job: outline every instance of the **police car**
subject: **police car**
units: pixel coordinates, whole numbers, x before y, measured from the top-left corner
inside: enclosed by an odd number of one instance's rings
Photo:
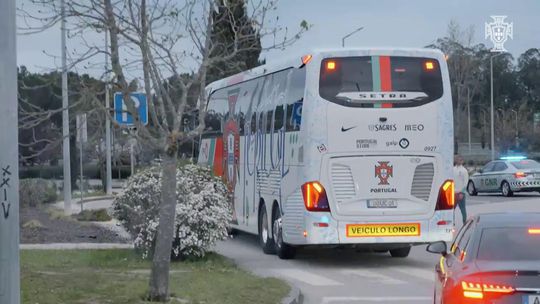
[[[467,188],[469,195],[474,196],[481,192],[488,193],[499,192],[507,197],[511,196],[516,192],[525,192],[540,191],[540,165],[537,161],[518,156],[504,157],[498,160],[492,161],[488,163],[481,169],[470,177]]]

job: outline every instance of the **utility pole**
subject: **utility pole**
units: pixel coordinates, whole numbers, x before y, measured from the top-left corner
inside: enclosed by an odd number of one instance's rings
[[[105,67],[106,71],[105,78],[106,76],[105,89],[105,105],[107,110],[106,119],[106,193],[110,196],[112,193],[112,177],[111,154],[111,123],[109,118],[110,110],[109,112],[110,106],[109,75],[109,60],[108,51],[109,53],[108,32],[108,26],[105,31]]]
[[[63,109],[62,113],[63,125],[63,173],[64,181],[63,185],[64,197],[64,213],[70,215],[71,213],[71,184],[70,151],[69,113],[67,71],[66,56],[66,34],[65,11],[65,0],[61,0],[61,44],[62,66],[62,105]]]
[[[0,179],[1,183],[0,190],[0,303],[19,304],[20,300],[19,224],[19,189],[18,146],[18,115],[17,82],[16,37],[16,0],[1,0],[0,5],[0,94],[2,98],[0,104],[0,145],[2,149],[0,156]]]

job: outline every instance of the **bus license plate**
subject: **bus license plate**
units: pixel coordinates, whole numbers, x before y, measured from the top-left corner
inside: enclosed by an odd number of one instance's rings
[[[367,207],[370,208],[397,208],[397,201],[395,200],[379,199],[375,199],[373,200],[368,200],[367,203]]]
[[[530,295],[528,296],[524,296],[523,299],[523,304],[533,304],[540,303],[540,295]]]
[[[394,224],[350,224],[346,225],[346,233],[347,237],[388,237],[411,236],[420,236],[420,223],[396,223]]]

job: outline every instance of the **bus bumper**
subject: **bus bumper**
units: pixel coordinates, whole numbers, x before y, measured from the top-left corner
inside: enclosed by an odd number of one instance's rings
[[[288,241],[285,236],[285,242],[295,245],[342,245],[340,244],[376,245],[385,244],[389,245],[396,244],[424,244],[439,241],[452,241],[454,234],[454,210],[448,210],[444,211],[436,211],[432,218],[427,220],[389,221],[356,221],[352,220],[346,221],[340,221],[333,219],[329,213],[312,213],[306,212],[304,229],[302,238]],[[395,229],[396,231],[388,233],[388,229]],[[416,227],[408,230],[408,227]]]

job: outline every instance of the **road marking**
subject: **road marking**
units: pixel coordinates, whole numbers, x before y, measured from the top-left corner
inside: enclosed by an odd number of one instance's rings
[[[407,282],[393,278],[387,275],[384,275],[375,271],[364,269],[345,269],[340,271],[340,272],[344,274],[358,276],[358,277],[370,279],[372,282],[385,284],[392,285],[404,284]]]
[[[316,274],[310,272],[297,269],[273,269],[272,271],[276,273],[305,283],[310,285],[317,286],[331,286],[344,285],[341,283]]]
[[[403,302],[407,301],[417,303],[420,301],[430,302],[433,300],[432,297],[324,297],[322,301],[323,304],[327,304],[337,302],[349,302],[364,303],[365,301],[372,302]]]
[[[413,267],[393,266],[392,267],[388,269],[391,270],[396,271],[406,275],[411,276],[425,280],[432,282],[434,282],[435,276],[434,271],[431,271],[423,269]]]

